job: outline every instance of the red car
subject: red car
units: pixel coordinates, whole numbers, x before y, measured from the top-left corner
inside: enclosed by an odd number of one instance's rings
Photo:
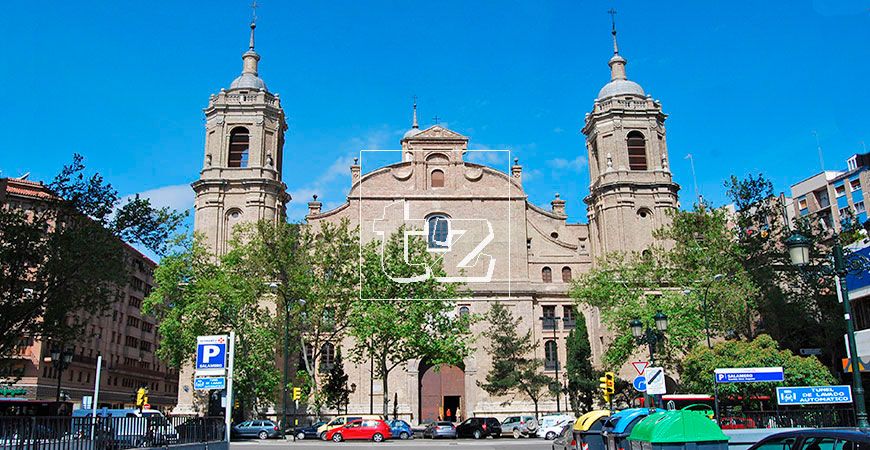
[[[377,419],[372,419],[368,420],[356,420],[348,423],[341,427],[333,429],[327,432],[326,436],[326,440],[331,440],[335,442],[340,442],[344,440],[354,440],[358,439],[371,440],[378,442],[392,438],[390,427],[385,421]]]
[[[757,428],[756,424],[754,420],[750,418],[738,417],[722,417],[720,420],[720,425],[721,429],[752,429]]]

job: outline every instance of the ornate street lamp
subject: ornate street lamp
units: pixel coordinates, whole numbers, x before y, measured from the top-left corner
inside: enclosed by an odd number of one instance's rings
[[[57,377],[58,377],[56,393],[56,401],[61,401],[61,385],[63,372],[71,365],[74,355],[72,350],[66,349],[61,350],[58,346],[51,349],[51,364],[57,371]]]
[[[841,294],[847,328],[848,343],[852,369],[852,388],[854,392],[854,405],[856,412],[856,421],[859,428],[870,428],[866,409],[864,387],[860,367],[860,359],[858,355],[848,289],[846,285],[846,276],[849,270],[846,264],[842,245],[839,240],[839,236],[835,234],[833,238],[833,245],[832,252],[833,266],[821,264],[814,266],[813,269],[822,273],[834,275]],[[811,240],[799,233],[795,232],[785,240],[792,264],[799,267],[808,267],[810,260]]]

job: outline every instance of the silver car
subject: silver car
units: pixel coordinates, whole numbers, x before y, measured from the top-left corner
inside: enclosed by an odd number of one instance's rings
[[[456,427],[452,422],[442,421],[434,422],[430,424],[423,430],[423,438],[430,438],[434,439],[439,438],[457,439],[457,432]]]
[[[552,450],[575,450],[576,444],[574,437],[573,423],[565,425],[562,430],[560,434],[553,440],[552,446]]]
[[[534,435],[538,427],[537,421],[533,415],[523,415],[519,416],[511,416],[506,418],[501,425],[503,434],[511,435],[515,438],[526,437]]]

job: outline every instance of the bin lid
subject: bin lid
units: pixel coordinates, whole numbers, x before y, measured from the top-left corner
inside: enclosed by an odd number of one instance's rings
[[[587,431],[597,420],[601,419],[610,415],[610,410],[593,410],[582,415],[577,419],[572,430],[577,431]]]
[[[625,433],[628,427],[638,418],[647,416],[650,412],[649,408],[632,408],[624,410],[614,414],[609,420],[611,427],[605,431],[611,433]],[[665,411],[660,408],[655,411]]]
[[[727,442],[729,437],[724,434],[719,427],[702,412],[687,410],[675,410],[671,411],[658,412],[649,416],[635,426],[629,437],[630,440],[644,441],[652,443],[677,443],[718,441]]]

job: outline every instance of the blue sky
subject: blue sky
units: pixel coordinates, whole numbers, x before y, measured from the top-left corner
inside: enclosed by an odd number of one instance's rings
[[[300,219],[313,192],[330,206],[342,202],[349,183],[348,163],[361,148],[396,148],[410,121],[412,95],[418,95],[422,126],[430,125],[435,114],[452,129],[471,137],[471,148],[511,149],[524,165],[526,190],[534,204],[547,205],[557,191],[567,200],[570,221],[586,222],[582,200],[589,182],[581,127],[599,89],[610,79],[606,63],[611,55],[609,8],[616,7],[621,52],[628,60],[628,75],[665,106],[671,165],[685,204],[690,204],[694,188],[686,153],[694,154],[700,193],[718,205],[725,201],[723,181],[732,174],[765,173],[780,190],[820,170],[814,131],[818,132],[827,169],[844,168],[846,158],[870,143],[870,14],[867,1],[693,2],[563,1],[445,1],[436,2],[360,1],[294,2],[259,0],[257,39],[261,74],[271,91],[280,93],[290,126],[285,145],[285,181],[294,197],[290,219]],[[0,45],[4,53],[0,81],[6,92],[0,118],[7,129],[0,147],[0,177],[31,173],[31,179],[50,179],[75,151],[84,154],[89,167],[104,174],[124,194],[147,192],[159,203],[189,209],[194,196],[187,185],[197,178],[203,157],[203,109],[210,94],[228,85],[241,69],[241,54],[246,50],[250,12],[247,0],[202,2],[12,2],[5,5]]]

